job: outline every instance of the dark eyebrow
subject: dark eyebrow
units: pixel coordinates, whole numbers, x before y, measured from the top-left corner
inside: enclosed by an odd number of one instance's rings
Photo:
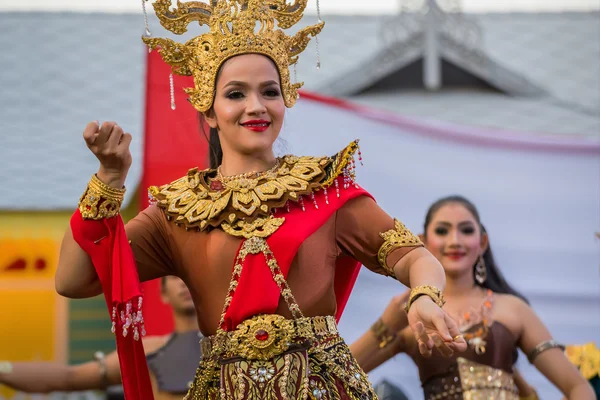
[[[462,221],[458,223],[458,226],[462,226],[467,225],[473,226],[475,224],[471,221]],[[452,224],[448,222],[444,221],[439,221],[438,220],[437,225],[452,226]]]
[[[225,86],[224,84],[223,88],[226,88],[230,86],[247,86],[247,84],[246,82],[238,81],[234,81],[236,80],[228,82]],[[259,85],[263,87],[273,85],[278,85],[278,82],[277,82],[273,80],[271,80],[263,82]]]
[[[463,221],[458,224],[459,228],[461,226],[474,226],[475,224],[471,221]]]

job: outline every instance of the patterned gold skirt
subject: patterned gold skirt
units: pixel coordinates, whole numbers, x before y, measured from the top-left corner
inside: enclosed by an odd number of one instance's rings
[[[456,364],[445,373],[430,379],[423,385],[425,400],[519,400],[518,392],[511,373],[492,367],[467,360],[459,357]]]
[[[234,332],[220,332],[213,336],[203,339],[201,343],[203,357],[192,385],[185,400],[327,400],[373,400],[377,397],[366,375],[355,361],[348,347],[339,335],[334,317],[317,317],[289,320],[277,315],[261,315],[245,321]]]

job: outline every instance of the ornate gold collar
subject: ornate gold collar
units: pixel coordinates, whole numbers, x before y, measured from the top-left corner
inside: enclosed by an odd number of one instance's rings
[[[290,201],[299,203],[304,209],[303,196],[311,196],[314,202],[314,191],[325,190],[334,184],[339,191],[337,176],[344,175],[344,186],[354,182],[354,156],[358,149],[358,139],[332,157],[300,157],[289,155],[279,158],[279,168],[266,174],[253,178],[245,178],[222,182],[216,179],[216,172],[213,168],[200,171],[196,168],[190,169],[187,175],[169,184],[158,187],[153,186],[148,189],[152,202],[165,211],[169,220],[174,220],[175,224],[202,231],[212,228],[220,227],[229,234],[240,237],[269,237],[286,219],[273,217],[273,210],[286,206]]]

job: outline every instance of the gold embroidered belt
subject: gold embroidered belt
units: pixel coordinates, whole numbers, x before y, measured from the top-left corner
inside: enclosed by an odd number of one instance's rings
[[[200,343],[203,357],[217,356],[222,359],[240,357],[249,360],[268,360],[304,344],[309,344],[325,336],[339,334],[334,316],[305,317],[292,320],[279,315],[271,314],[269,315],[259,315],[242,322],[235,331],[227,332],[222,331],[212,336],[203,338]]]
[[[515,385],[512,374],[503,370],[495,368],[464,359],[465,358],[457,358],[457,364],[450,369],[447,373],[432,378],[423,384],[425,400],[487,400],[491,399],[498,400],[519,400],[518,391]]]
[[[201,340],[203,355],[192,386],[185,400],[290,400],[329,399],[376,400],[376,396],[365,374],[352,356],[348,347],[340,337],[334,316],[290,319],[277,315],[259,315],[243,322],[232,332],[220,331],[215,335]]]

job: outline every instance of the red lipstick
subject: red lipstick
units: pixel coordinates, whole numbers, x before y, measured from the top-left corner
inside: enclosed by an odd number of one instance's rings
[[[263,132],[267,130],[271,123],[271,122],[264,120],[250,120],[242,123],[240,124],[250,130],[257,132]]]

